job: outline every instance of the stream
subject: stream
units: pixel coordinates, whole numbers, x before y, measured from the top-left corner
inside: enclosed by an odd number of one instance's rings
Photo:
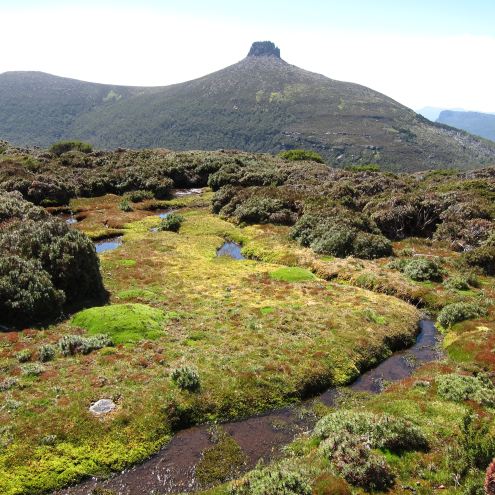
[[[113,490],[119,495],[136,495],[169,494],[192,491],[200,488],[195,479],[194,472],[204,450],[214,445],[211,436],[211,425],[202,425],[183,430],[177,433],[165,447],[146,461],[122,472],[105,481],[93,479],[54,493],[58,495],[88,495],[97,487]],[[298,404],[241,420],[223,424],[222,428],[235,439],[247,456],[245,471],[253,468],[260,459],[269,460],[276,458],[280,453],[281,447],[291,442],[297,434],[309,431],[315,426],[316,418],[310,411],[312,402],[319,400],[328,406],[336,406],[340,390],[332,388],[313,398]],[[438,344],[440,339],[439,334],[431,320],[421,320],[419,333],[415,344],[409,349],[395,353],[376,367],[364,373],[353,383],[347,387],[352,390],[380,393],[388,383],[400,380],[411,376],[415,369],[422,364],[440,359],[441,353]]]

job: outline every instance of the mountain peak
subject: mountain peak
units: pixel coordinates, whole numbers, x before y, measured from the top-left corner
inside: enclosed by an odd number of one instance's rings
[[[280,50],[273,42],[269,41],[259,41],[253,43],[247,57],[263,57],[272,56],[280,59]]]

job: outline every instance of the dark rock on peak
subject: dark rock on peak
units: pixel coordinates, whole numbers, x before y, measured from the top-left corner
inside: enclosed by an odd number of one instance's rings
[[[254,42],[251,47],[250,52],[249,50],[248,56],[254,56],[258,57],[263,56],[272,56],[280,58],[280,50],[273,42],[267,41],[260,42]]]

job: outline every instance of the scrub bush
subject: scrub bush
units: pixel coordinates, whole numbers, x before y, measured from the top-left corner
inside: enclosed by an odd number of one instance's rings
[[[284,159],[290,161],[302,161],[306,160],[310,161],[314,161],[318,163],[324,163],[322,156],[318,153],[314,151],[310,150],[296,149],[285,151],[279,153],[279,156]]]
[[[418,281],[440,281],[442,277],[441,271],[439,265],[435,261],[424,258],[416,258],[407,262],[403,270],[404,274],[413,280]]]
[[[394,484],[395,477],[390,467],[384,458],[370,449],[367,437],[362,437],[344,430],[328,438],[320,445],[320,451],[327,458],[332,461],[340,475],[348,482],[353,485],[361,487],[367,490],[386,490]]]
[[[32,351],[28,349],[24,349],[18,352],[17,352],[15,356],[17,360],[21,363],[23,363],[27,362],[31,359],[32,353]]]
[[[42,323],[59,315],[66,297],[62,291],[55,288],[49,275],[42,267],[38,260],[28,260],[15,256],[8,255],[0,258],[0,323],[9,326],[21,327],[31,323]]]
[[[482,307],[474,303],[460,302],[446,305],[440,312],[437,318],[437,322],[444,328],[449,328],[459,322],[474,318],[478,318],[486,314],[486,310]]]
[[[367,412],[339,411],[322,418],[316,425],[313,434],[320,439],[326,439],[342,432],[346,432],[352,435],[363,436],[367,438],[371,448],[383,448],[398,452],[408,450],[425,450],[428,446],[428,442],[422,431],[416,426],[402,419],[386,415],[378,415]]]
[[[180,389],[185,390],[192,391],[190,392],[197,391],[200,387],[200,379],[198,371],[194,368],[189,366],[183,366],[173,370],[171,374],[172,381],[175,382]]]
[[[453,374],[439,376],[436,380],[438,394],[443,398],[455,402],[459,402],[471,400],[492,408],[495,404],[495,388],[489,379],[485,379],[481,377],[468,376]]]
[[[49,344],[45,344],[40,347],[39,352],[39,360],[42,362],[47,362],[53,360],[56,354],[55,347]]]
[[[58,344],[61,352],[64,356],[68,356],[78,354],[89,354],[93,351],[106,347],[112,347],[114,344],[111,338],[104,334],[89,337],[85,337],[78,335],[64,335],[60,340]]]
[[[391,256],[393,253],[391,242],[385,236],[361,232],[360,231],[354,239],[352,251],[354,256],[365,259],[373,259]]]
[[[312,491],[310,486],[300,473],[285,468],[274,466],[263,468],[256,468],[241,479],[233,482],[229,490],[229,495],[311,495]]]
[[[158,231],[165,231],[178,232],[185,218],[178,214],[172,213],[163,219],[157,227]]]
[[[59,156],[67,152],[75,150],[85,153],[89,153],[93,150],[91,144],[86,143],[79,141],[62,141],[55,143],[50,147],[50,151],[56,155]]]

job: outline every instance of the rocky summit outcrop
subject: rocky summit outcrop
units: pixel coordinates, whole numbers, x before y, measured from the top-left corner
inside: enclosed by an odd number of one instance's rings
[[[264,41],[262,42],[254,42],[251,47],[250,52],[249,50],[248,56],[272,56],[280,58],[280,50],[273,42],[269,41]]]
[[[272,153],[295,148],[311,149],[323,155],[327,163],[339,167],[351,165],[376,163],[386,170],[414,171],[436,168],[458,167],[468,169],[495,164],[495,144],[449,126],[433,123],[385,95],[358,84],[338,81],[294,66],[280,58],[280,50],[272,41],[255,42],[244,59],[226,68],[195,80],[164,87],[145,88],[99,85],[37,73],[8,73],[0,75],[0,137],[18,145],[38,145],[47,146],[60,139],[80,139],[91,143],[98,148],[133,148],[162,147],[179,150],[196,149],[210,150],[227,149]]]

